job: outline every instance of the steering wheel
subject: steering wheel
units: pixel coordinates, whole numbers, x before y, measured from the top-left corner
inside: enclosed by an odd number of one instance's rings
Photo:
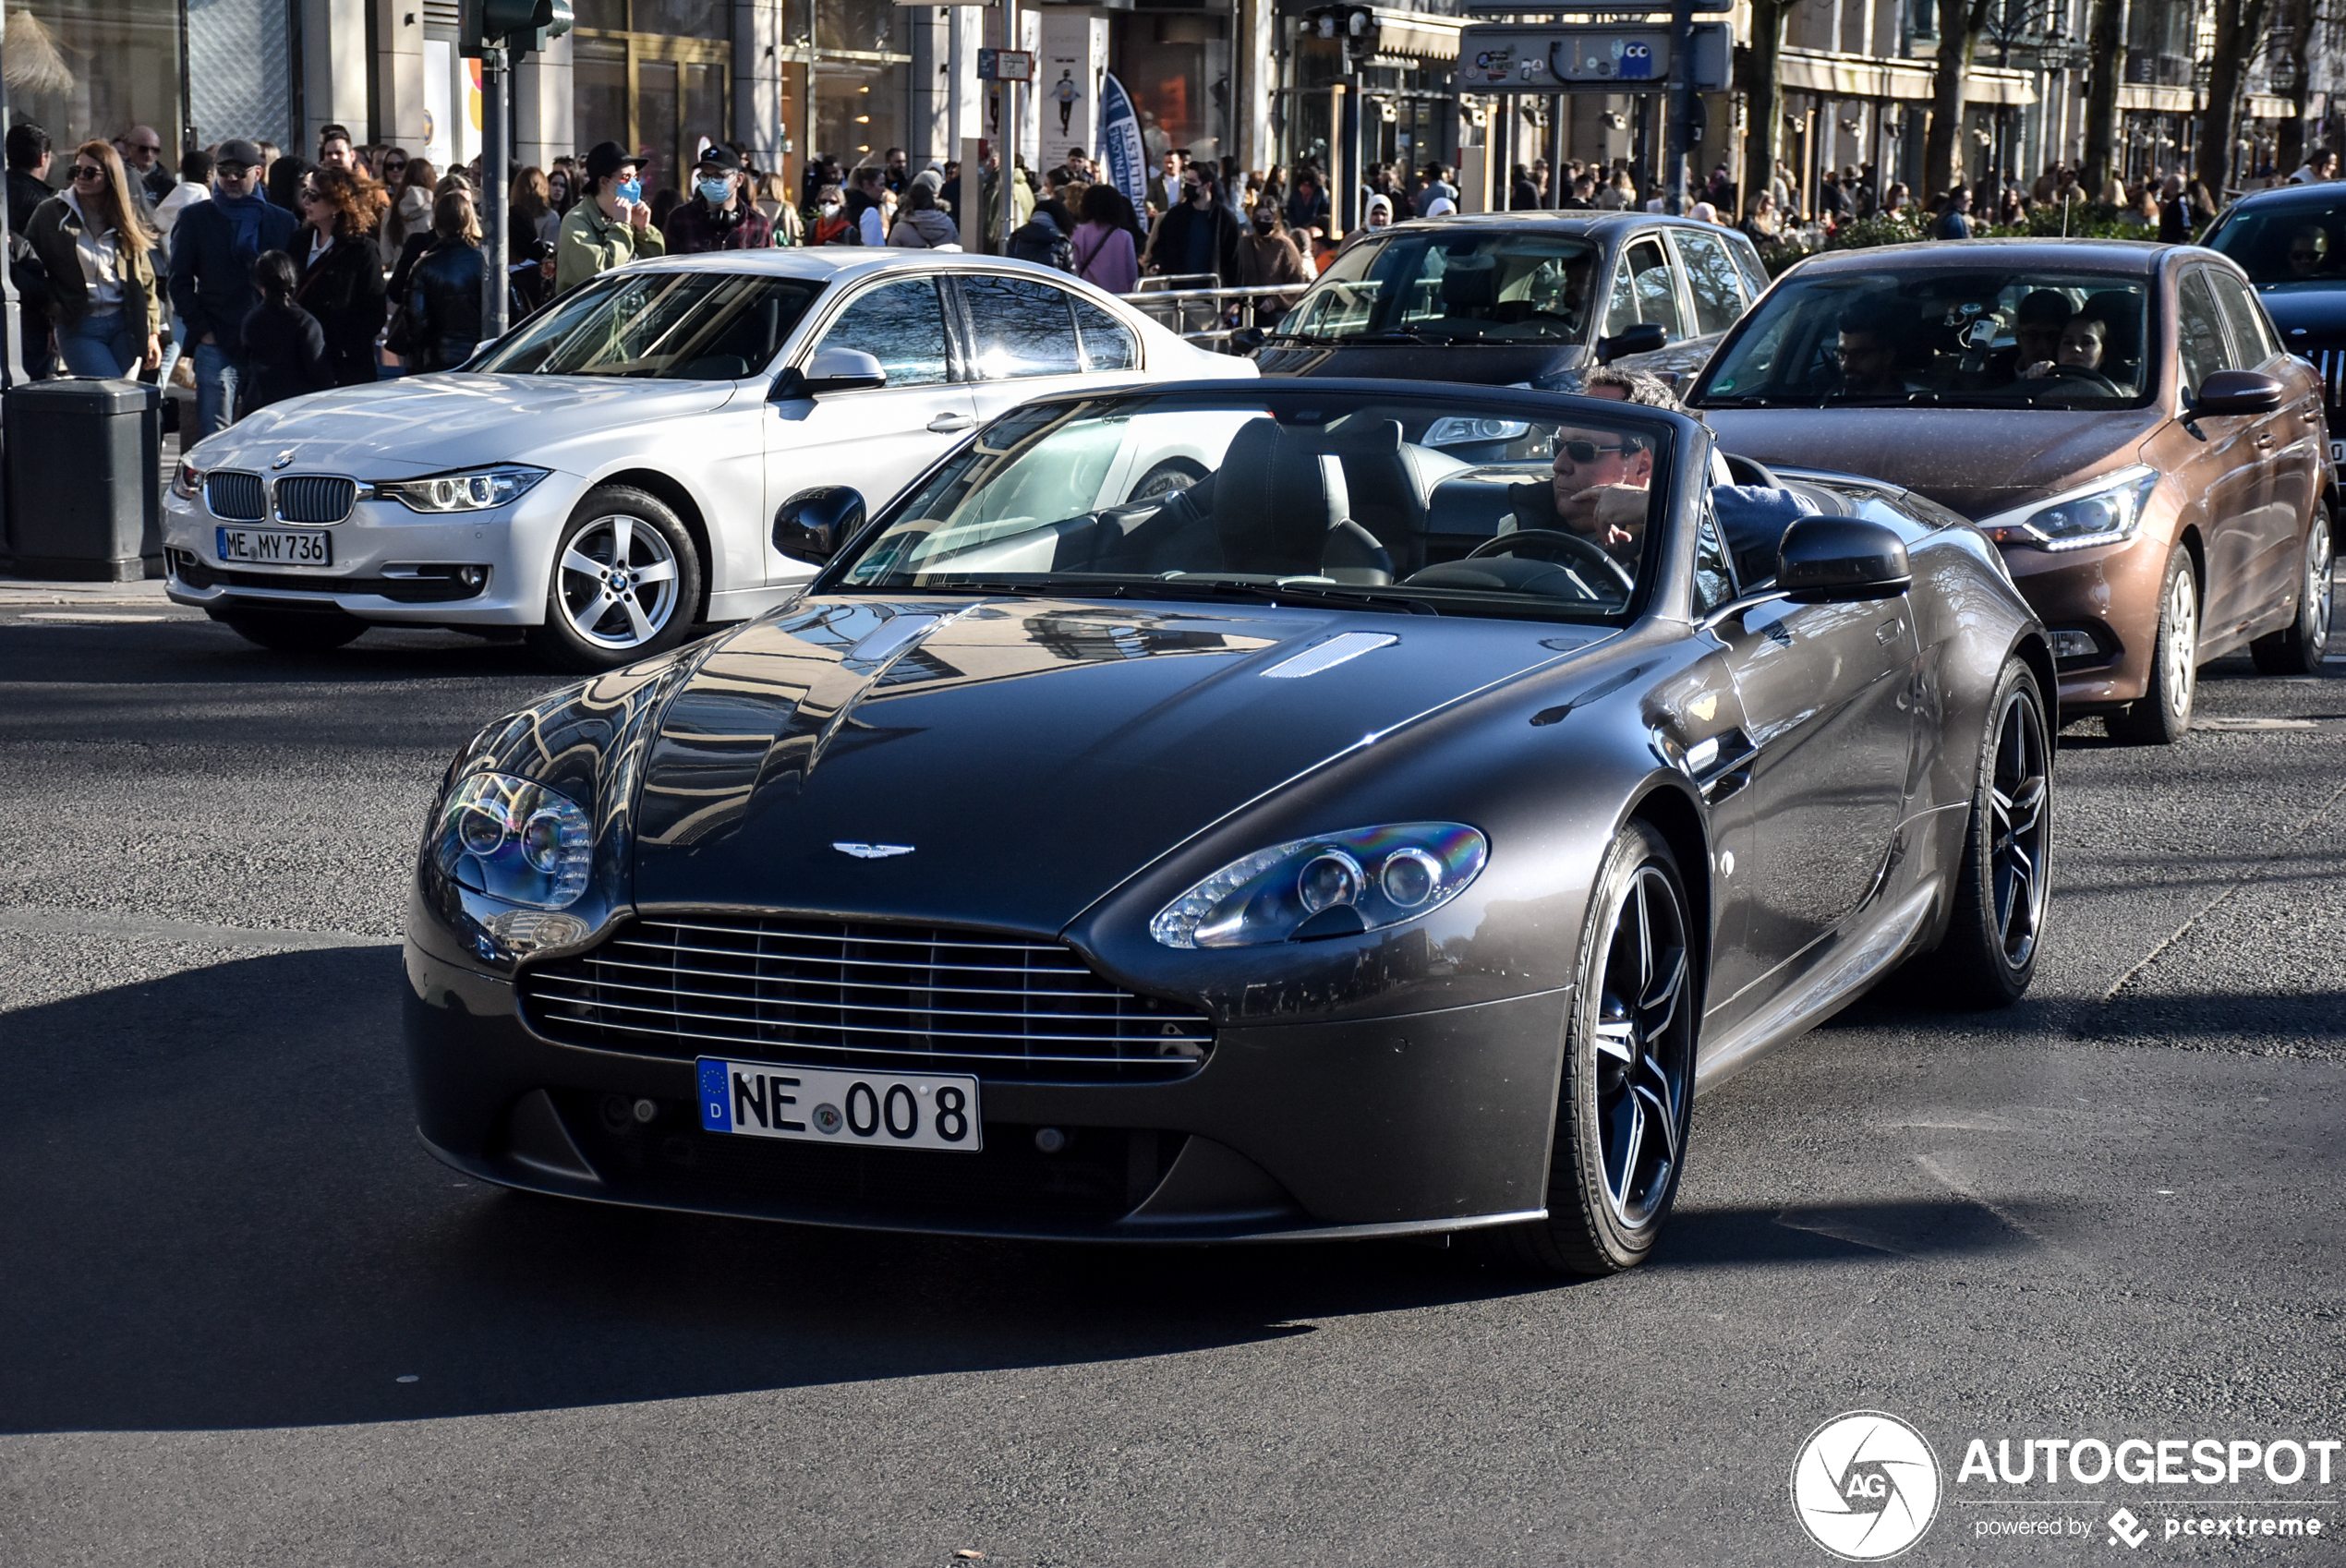
[[[1471,560],[1515,553],[1517,547],[1530,542],[1555,548],[1563,555],[1577,562],[1600,568],[1626,596],[1634,590],[1634,580],[1627,569],[1601,547],[1585,537],[1564,530],[1543,529],[1524,529],[1500,535],[1475,547],[1463,560]]]
[[[2098,386],[2112,396],[2125,396],[2122,388],[2100,370],[2079,367],[2057,365],[2043,380],[2070,380]]]

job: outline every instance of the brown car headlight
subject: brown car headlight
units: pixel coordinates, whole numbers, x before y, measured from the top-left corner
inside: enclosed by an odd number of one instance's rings
[[[2138,530],[2160,476],[2156,469],[2135,464],[2049,501],[1987,518],[1977,525],[1999,544],[2024,544],[2050,551],[2062,551],[2121,542]]]

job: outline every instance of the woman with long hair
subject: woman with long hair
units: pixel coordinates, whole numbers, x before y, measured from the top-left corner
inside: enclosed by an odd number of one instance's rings
[[[410,236],[429,233],[434,187],[438,175],[431,163],[421,157],[412,158],[404,165],[398,185],[385,184],[391,205],[381,225],[381,247],[385,267],[396,266]]]
[[[550,185],[545,174],[536,166],[525,166],[514,175],[512,186],[507,235],[511,262],[526,260],[530,246],[537,240],[557,241],[562,216],[553,210]],[[437,229],[437,208],[433,223]]]
[[[466,195],[453,192],[438,197],[433,212],[433,244],[413,269],[405,302],[411,371],[448,370],[470,358],[481,334],[483,296],[488,263],[481,252],[481,231],[473,204]]]
[[[804,225],[795,207],[789,201],[789,182],[779,173],[768,172],[756,176],[752,186],[756,195],[756,209],[769,221],[772,246],[779,247],[801,247],[805,244]]]
[[[329,167],[312,171],[299,196],[304,226],[295,234],[294,253],[298,280],[296,301],[320,321],[337,385],[363,384],[378,378],[374,345],[386,320],[386,284],[374,233],[389,199],[381,187],[349,170]]]
[[[1080,223],[1070,237],[1075,273],[1113,295],[1131,293],[1137,287],[1139,272],[1137,242],[1126,219],[1131,209],[1130,201],[1112,186],[1103,181],[1089,187],[1083,194]]]
[[[160,367],[163,307],[157,274],[158,239],[134,201],[121,157],[109,141],[93,139],[78,148],[70,166],[70,183],[65,191],[42,202],[32,214],[25,236],[49,273],[49,312],[66,367],[75,376],[120,378]]]

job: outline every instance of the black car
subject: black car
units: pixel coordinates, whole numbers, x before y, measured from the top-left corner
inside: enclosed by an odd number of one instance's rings
[[[1418,379],[1571,391],[1579,371],[1601,362],[1687,377],[1699,368],[1719,339],[1768,285],[1768,274],[1746,235],[1712,223],[1646,213],[1525,211],[1413,221],[1351,241],[1253,354],[1264,375]]]
[[[487,1181],[600,1201],[834,1224],[1013,1236],[1170,1241],[1481,1231],[1517,1258],[1559,1271],[1614,1271],[1647,1255],[1684,1170],[1694,1089],[1810,1026],[1904,962],[1969,1006],[2007,1004],[2028,984],[2046,913],[2053,670],[2046,638],[1979,533],[1931,503],[1864,480],[1732,467],[1692,419],[1611,401],[1404,382],[1219,382],[1039,399],[989,424],[867,524],[853,491],[825,487],[785,501],[775,525],[784,549],[828,561],[796,601],[692,646],[564,688],[486,728],[451,764],[429,818],[409,905],[407,1031],[423,1139],[449,1164]],[[1217,460],[1186,488],[1144,486],[1167,452],[1207,444]],[[1430,439],[1463,419],[1503,451],[1461,462]]]
[[[2321,375],[2330,439],[2329,456],[2340,477],[2346,480],[2346,182],[2323,182],[2253,193],[2228,210],[2205,235],[2202,243],[2230,257],[2247,272],[2289,352],[2308,359]]]

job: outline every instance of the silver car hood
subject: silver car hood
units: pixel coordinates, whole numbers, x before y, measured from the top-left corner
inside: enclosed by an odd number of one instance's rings
[[[737,391],[732,382],[444,373],[337,389],[274,404],[194,447],[190,459],[200,468],[246,468],[266,473],[289,451],[292,472],[346,474],[362,481],[404,478],[495,463],[539,461],[551,447],[604,430],[636,431],[648,422],[705,413],[723,405]]]

